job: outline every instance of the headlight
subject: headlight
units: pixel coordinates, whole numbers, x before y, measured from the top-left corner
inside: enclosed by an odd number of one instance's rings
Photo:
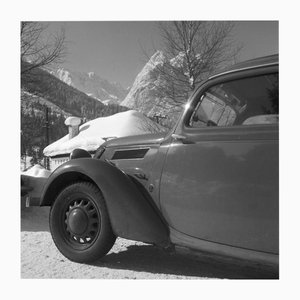
[[[91,157],[90,153],[83,149],[82,149],[76,148],[78,149],[74,149],[70,154],[70,160],[78,158],[91,158]]]

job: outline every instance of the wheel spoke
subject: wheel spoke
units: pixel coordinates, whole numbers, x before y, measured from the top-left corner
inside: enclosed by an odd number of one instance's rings
[[[94,208],[91,210],[87,211],[88,214],[90,219],[98,219],[98,215],[96,209]]]

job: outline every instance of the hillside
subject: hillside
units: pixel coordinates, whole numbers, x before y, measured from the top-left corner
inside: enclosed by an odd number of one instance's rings
[[[65,135],[68,131],[64,123],[66,117],[70,115],[59,107],[42,97],[30,93],[22,89],[21,92],[21,155],[37,156],[41,158],[43,148],[47,145],[46,132],[46,108],[49,108],[49,142],[57,139]]]

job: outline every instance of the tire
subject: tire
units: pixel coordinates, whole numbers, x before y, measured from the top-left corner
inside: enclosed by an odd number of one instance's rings
[[[51,235],[56,246],[61,253],[71,261],[82,263],[90,263],[106,255],[113,245],[115,241],[116,237],[113,233],[110,222],[104,199],[99,189],[93,184],[86,182],[78,182],[68,186],[58,195],[51,208],[49,220]]]

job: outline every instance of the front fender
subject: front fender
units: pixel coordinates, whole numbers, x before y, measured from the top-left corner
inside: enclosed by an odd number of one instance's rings
[[[117,236],[130,239],[166,246],[169,244],[169,230],[161,215],[150,197],[146,197],[144,193],[137,186],[126,174],[114,166],[106,162],[90,158],[82,158],[69,161],[58,168],[51,174],[45,187],[40,205],[52,205],[58,193],[54,191],[60,191],[67,185],[77,180],[89,180],[98,186],[104,197],[108,211],[113,231]]]

